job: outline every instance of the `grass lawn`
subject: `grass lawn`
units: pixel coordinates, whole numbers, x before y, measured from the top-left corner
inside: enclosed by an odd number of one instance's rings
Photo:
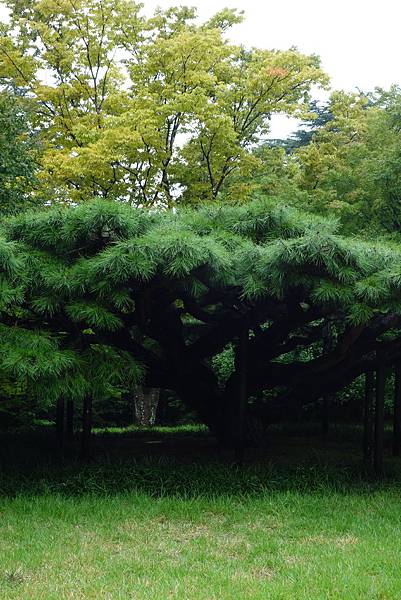
[[[398,477],[377,484],[367,482],[355,476],[352,465],[332,470],[330,466],[305,464],[292,471],[269,464],[249,464],[240,468],[223,461],[189,461],[153,456],[118,460],[109,454],[82,468],[73,462],[39,464],[37,460],[14,471],[7,467],[0,474],[0,598],[24,600],[58,599],[191,600],[308,600],[331,599],[346,600],[401,599],[401,494]]]

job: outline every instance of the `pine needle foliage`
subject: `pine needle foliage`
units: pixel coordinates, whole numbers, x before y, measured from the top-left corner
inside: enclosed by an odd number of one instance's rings
[[[251,333],[250,390],[276,389],[275,397],[319,392],[322,385],[335,387],[336,375],[342,373],[344,383],[363,370],[382,341],[381,334],[397,327],[401,312],[401,251],[395,244],[341,236],[336,221],[313,216],[289,206],[280,205],[275,198],[257,199],[245,205],[205,205],[195,209],[180,209],[175,212],[140,209],[102,199],[80,206],[22,214],[3,223],[0,240],[0,305],[2,320],[2,375],[46,388],[46,397],[67,393],[80,399],[89,392],[98,398],[116,388],[131,386],[142,379],[146,384],[174,389],[210,423],[222,410],[224,395],[234,397],[238,388],[238,342],[244,323]],[[328,317],[336,324],[338,347],[325,357],[300,362],[288,359],[296,348],[315,347],[321,326]],[[232,347],[234,369],[223,392],[213,369],[218,354]],[[399,351],[393,334],[389,361]]]

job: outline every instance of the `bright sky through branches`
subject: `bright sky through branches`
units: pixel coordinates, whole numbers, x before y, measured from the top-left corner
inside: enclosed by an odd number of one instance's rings
[[[226,7],[238,8],[246,13],[244,23],[233,28],[229,35],[232,41],[249,46],[283,49],[296,45],[301,52],[318,54],[321,58],[323,67],[331,78],[332,87],[349,91],[359,89],[367,91],[377,86],[387,88],[394,83],[401,84],[400,58],[401,54],[401,38],[399,31],[401,16],[401,0],[337,0],[330,2],[323,0],[193,0],[187,3],[198,8],[199,15],[203,19]],[[277,118],[272,132],[274,137],[288,134],[294,128],[294,120]],[[152,12],[156,6],[167,7],[186,3],[172,0],[146,0],[145,7],[147,12]]]
[[[237,8],[245,12],[245,21],[231,30],[230,37],[234,42],[265,48],[287,49],[291,46],[297,46],[300,51],[317,54],[321,57],[323,66],[332,78],[333,87],[353,90],[357,86],[362,89],[370,89],[377,85],[387,87],[397,81],[401,84],[401,73],[399,63],[401,51],[401,38],[399,31],[401,12],[401,2],[397,0],[337,0],[331,3],[319,0],[192,0],[187,4],[197,7],[200,17],[205,19],[225,7]],[[156,6],[167,7],[185,3],[172,0],[148,0],[144,2],[146,11],[152,12]]]
[[[231,30],[230,39],[236,43],[264,48],[286,49],[296,45],[301,52],[316,53],[321,57],[323,67],[330,76],[333,88],[349,90],[371,90],[376,86],[387,88],[393,83],[401,84],[401,70],[399,64],[401,53],[401,37],[398,32],[401,16],[401,0],[337,0],[331,3],[323,0],[187,0],[144,0],[145,10],[150,15],[157,6],[164,8],[181,4],[196,6],[202,20],[226,6],[245,10],[245,21]],[[294,127],[294,121],[276,117],[272,133],[274,137],[287,135]],[[6,12],[0,3],[0,16],[5,18]]]

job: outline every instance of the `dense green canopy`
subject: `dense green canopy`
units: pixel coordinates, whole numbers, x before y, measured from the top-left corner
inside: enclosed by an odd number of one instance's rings
[[[28,100],[21,95],[2,89],[0,91],[0,214],[14,214],[26,207],[32,207],[39,202],[33,198],[31,193],[35,180],[35,174],[37,167],[37,157],[40,147],[37,137],[37,133],[32,130],[29,124]]]
[[[338,235],[336,222],[306,215],[271,198],[236,206],[205,206],[197,210],[149,211],[102,200],[69,209],[58,208],[14,217],[3,224],[0,247],[2,328],[1,367],[3,376],[28,379],[30,385],[51,397],[67,393],[74,398],[89,394],[99,397],[114,386],[132,386],[142,379],[146,384],[175,390],[187,404],[197,409],[203,420],[218,429],[228,425],[238,403],[240,372],[239,338],[244,330],[248,332],[248,391],[252,395],[268,390],[267,407],[314,398],[343,386],[376,362],[378,355],[391,363],[401,352],[397,328],[400,320],[401,253],[398,247],[380,242],[374,243]],[[329,319],[334,326],[336,343],[332,349],[322,353],[322,329]],[[232,366],[224,380],[216,373],[215,359],[228,351],[232,353]]]

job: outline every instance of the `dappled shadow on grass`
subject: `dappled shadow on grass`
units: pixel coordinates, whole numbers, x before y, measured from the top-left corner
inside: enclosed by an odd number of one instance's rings
[[[269,445],[262,449],[248,449],[244,465],[236,465],[230,452],[219,451],[215,440],[203,429],[170,430],[156,429],[150,431],[132,430],[99,431],[94,437],[92,460],[82,465],[77,458],[78,448],[76,443],[69,447],[62,458],[55,450],[54,434],[50,431],[32,433],[28,435],[9,435],[0,437],[0,494],[4,496],[58,494],[69,496],[143,493],[153,497],[238,497],[261,496],[279,491],[357,493],[362,494],[385,488],[401,489],[401,470],[399,462],[387,456],[385,477],[379,481],[371,477],[363,467],[355,432],[344,430],[334,432],[324,440],[314,431],[301,432],[294,430],[273,432]]]

